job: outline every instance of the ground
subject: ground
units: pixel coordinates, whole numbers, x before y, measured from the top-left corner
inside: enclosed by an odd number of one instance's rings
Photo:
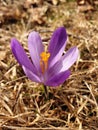
[[[5,1],[1,0],[0,3],[0,124],[1,130],[20,130],[24,129],[26,130],[31,129],[36,129],[67,130],[98,130],[98,16],[98,4],[96,0],[94,5],[93,2],[81,5],[74,0],[38,0],[40,1],[35,0],[35,2],[32,0],[24,0],[20,1],[14,0],[15,1],[7,0]],[[53,32],[56,28],[61,26],[63,26],[66,28],[68,35],[68,41],[65,50],[66,52],[70,47],[77,46],[79,49],[80,55],[77,61],[71,68],[71,75],[67,81],[63,84],[55,88],[48,87],[49,97],[47,98],[45,97],[45,93],[42,85],[33,82],[28,79],[23,72],[22,68],[17,62],[13,56],[11,51],[10,44],[11,38],[14,37],[18,39],[21,43],[25,49],[28,55],[27,40],[28,34],[33,30],[38,31],[42,38],[44,46],[48,46],[49,40]]]

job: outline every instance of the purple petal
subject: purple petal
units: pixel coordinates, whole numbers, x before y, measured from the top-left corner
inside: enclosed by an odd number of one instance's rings
[[[61,60],[58,62],[62,62],[62,69],[59,71],[62,72],[69,69],[76,61],[78,59],[79,55],[79,51],[77,47],[72,47],[72,48],[68,50],[64,56],[62,56]]]
[[[54,76],[49,79],[48,80],[46,83],[46,85],[51,87],[51,86],[55,87],[60,85],[60,84],[64,83],[64,82],[70,75],[70,71],[68,69],[67,71],[60,73],[58,73],[58,74]]]
[[[46,77],[49,78],[54,75],[58,74],[60,71],[62,67],[62,62],[56,62],[54,65],[47,70]]]
[[[48,52],[49,51],[51,55],[49,60],[50,64],[50,66],[51,66],[57,62],[60,58],[61,57],[63,52],[66,45],[67,35],[66,31],[64,27],[61,27],[56,30],[54,32],[51,38],[50,43],[48,48]]]
[[[11,48],[14,55],[16,59],[19,63],[19,64],[24,66],[30,70],[34,71],[35,73],[35,69],[33,65],[27,56],[23,48],[18,41],[14,38],[12,39],[11,40]]]
[[[62,55],[62,58],[51,67],[49,69],[47,72],[47,77],[51,77],[53,75],[58,74],[56,73],[60,72],[58,73],[63,72],[67,70],[74,64],[77,59],[79,55],[79,52],[77,47],[72,47],[74,48],[69,49],[63,57]]]
[[[40,68],[40,54],[44,51],[44,47],[43,47],[41,39],[38,33],[34,31],[30,33],[28,39],[28,46],[30,53],[33,63],[38,71],[40,72],[41,71]]]
[[[30,70],[24,66],[22,66],[22,67],[24,71],[24,72],[28,78],[34,82],[41,83],[41,81],[39,77],[40,76],[38,76],[35,74]]]

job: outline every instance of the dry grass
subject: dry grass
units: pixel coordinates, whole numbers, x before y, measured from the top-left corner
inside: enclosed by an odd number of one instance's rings
[[[46,7],[46,10],[40,10],[41,7],[39,6],[34,9],[41,11],[41,16],[36,16],[36,20],[31,20],[31,13],[29,8],[23,11],[25,15],[21,17],[21,15],[17,16],[17,19],[12,20],[13,17],[6,19],[7,17],[1,18],[4,20],[1,24],[0,33],[0,126],[2,130],[30,130],[28,129],[35,130],[37,129],[42,130],[47,129],[55,130],[59,129],[60,130],[98,130],[98,21],[98,11],[92,12],[83,13],[79,12],[77,6],[75,2],[71,2],[66,4],[59,3],[58,6],[55,6],[46,2],[43,3],[43,8]],[[10,47],[10,38],[15,37],[22,43],[29,56],[27,45],[27,37],[30,31],[37,30],[40,34],[46,47],[49,41],[51,34],[54,30],[56,28],[63,25],[66,27],[69,37],[67,46],[66,50],[72,46],[77,45],[80,51],[80,56],[77,62],[71,69],[72,74],[68,80],[62,85],[56,88],[48,88],[49,93],[49,97],[47,100],[45,97],[43,86],[39,84],[33,82],[26,78],[21,68],[12,55]],[[19,3],[16,0],[14,4],[18,7]],[[4,2],[1,1],[2,4],[0,6],[5,7]],[[8,5],[13,6],[9,2]],[[21,1],[21,5],[23,4]]]

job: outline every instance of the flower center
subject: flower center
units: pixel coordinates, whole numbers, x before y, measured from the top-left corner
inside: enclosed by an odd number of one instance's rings
[[[41,58],[40,63],[41,69],[43,74],[46,70],[47,70],[49,57],[50,57],[50,53],[46,52],[42,52],[40,55]]]

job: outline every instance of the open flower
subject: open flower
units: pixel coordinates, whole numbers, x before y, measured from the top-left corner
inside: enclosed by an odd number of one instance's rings
[[[34,31],[29,34],[28,39],[28,46],[31,57],[31,60],[29,59],[24,50],[18,41],[14,38],[11,41],[11,48],[14,55],[17,60],[22,67],[27,77],[33,81],[39,83],[43,83],[44,85],[51,86],[58,86],[64,82],[70,75],[70,73],[69,68],[74,64],[78,57],[79,53],[78,49],[77,47],[73,47],[70,49],[63,55],[64,50],[66,45],[67,37],[66,31],[64,27],[61,27],[54,31],[54,32],[50,40],[50,42],[47,51],[45,51],[40,37],[38,33]]]

